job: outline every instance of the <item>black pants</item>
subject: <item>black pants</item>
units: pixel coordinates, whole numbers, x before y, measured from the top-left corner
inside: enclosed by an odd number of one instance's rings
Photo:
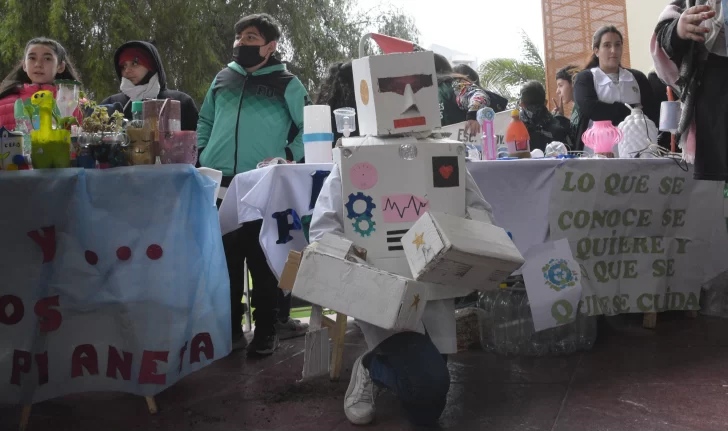
[[[278,311],[279,288],[277,279],[269,267],[259,241],[262,224],[262,219],[251,222],[245,223],[238,229],[223,236],[223,243],[230,280],[231,314],[232,334],[234,339],[242,334],[241,322],[243,315],[243,308],[241,303],[244,293],[244,263],[246,259],[253,282],[253,288],[251,292],[251,304],[254,309],[252,314],[256,327],[256,334],[266,336],[275,332],[274,324]]]
[[[728,81],[725,76],[728,71],[728,59],[711,53],[705,63],[702,81],[696,93],[696,102],[694,115],[696,130],[695,179],[701,180],[728,181]]]
[[[290,314],[291,307],[292,295],[285,295],[282,289],[278,289],[279,293],[278,298],[278,312],[277,314],[279,321],[283,322],[287,321]]]

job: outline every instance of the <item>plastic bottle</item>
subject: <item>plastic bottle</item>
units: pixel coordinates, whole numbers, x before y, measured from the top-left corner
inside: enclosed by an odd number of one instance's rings
[[[78,136],[78,126],[71,126],[71,138],[70,153],[71,167],[75,168],[79,167],[78,164],[79,147]]]
[[[495,136],[494,127],[495,112],[490,107],[483,107],[477,113],[477,120],[481,127],[483,137],[482,160],[496,160],[498,151],[497,144],[497,137]]]
[[[132,121],[128,123],[127,128],[133,128],[142,129],[144,124],[143,117],[143,101],[133,101],[132,104],[132,117],[133,117]]]
[[[514,110],[511,112],[512,116],[512,121],[509,125],[506,131],[505,140],[508,147],[509,155],[511,157],[524,158],[530,158],[530,136],[524,123],[520,119],[518,110]]]
[[[505,355],[534,356],[542,356],[552,354],[567,354],[582,350],[590,350],[594,343],[597,335],[596,317],[585,316],[579,312],[574,323],[535,332],[530,306],[524,285],[520,282],[498,290],[481,293],[478,305],[485,312],[481,322],[481,341],[483,348],[487,351]]]
[[[32,124],[29,117],[25,113],[23,99],[17,99],[14,105],[14,116],[16,123],[15,131],[23,134],[23,144],[22,151],[25,156],[30,156],[31,152],[31,140],[30,133],[32,129]]]
[[[728,273],[723,273],[702,287],[700,301],[700,313],[704,315],[724,318],[728,318]]]

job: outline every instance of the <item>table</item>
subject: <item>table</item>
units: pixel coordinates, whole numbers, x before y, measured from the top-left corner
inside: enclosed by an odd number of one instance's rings
[[[271,166],[237,175],[231,184],[220,208],[220,223],[223,234],[233,231],[244,222],[262,219],[261,244],[273,272],[280,278],[289,250],[300,251],[307,245],[304,230],[293,230],[289,232],[291,240],[282,243],[278,235],[277,221],[272,216],[278,213],[295,212],[299,219],[311,214],[310,203],[314,188],[313,173],[330,171],[333,165],[327,164],[292,164]],[[555,170],[563,161],[552,159],[519,161],[511,160],[488,162],[468,162],[467,166],[487,200],[494,208],[494,213],[497,223],[512,234],[515,244],[523,253],[533,245],[544,242],[548,235],[548,206],[551,183]]]
[[[119,391],[150,397],[171,386],[181,378],[227,355],[231,349],[229,283],[217,213],[212,198],[216,184],[188,165],[134,166],[105,170],[59,169],[0,173],[0,226],[4,227],[0,252],[0,363],[0,402],[25,405],[76,392],[99,391]]]
[[[673,159],[617,159],[613,160],[593,159],[535,159],[528,160],[469,161],[467,166],[487,201],[493,206],[496,222],[511,234],[516,246],[524,254],[532,247],[550,239],[549,213],[558,209],[552,208],[552,191],[557,173],[569,166],[586,171],[598,171],[605,166],[620,172],[662,172],[666,174],[680,174],[692,181],[689,173],[682,172]],[[315,201],[318,191],[315,185],[333,166],[326,164],[293,164],[272,166],[237,175],[234,179],[220,209],[220,221],[223,234],[232,231],[242,223],[263,218],[260,240],[272,271],[280,278],[289,251],[301,251],[307,244],[306,232],[312,210],[311,202]],[[690,262],[694,267],[703,269],[706,279],[728,268],[721,260],[722,251],[697,258]],[[725,230],[711,239],[719,250],[728,250],[728,235]],[[702,183],[702,191],[708,186],[711,195],[720,200],[717,183]],[[723,212],[719,214],[705,214],[700,217],[710,217],[710,223],[723,223]],[[712,204],[723,207],[723,203],[710,200]]]

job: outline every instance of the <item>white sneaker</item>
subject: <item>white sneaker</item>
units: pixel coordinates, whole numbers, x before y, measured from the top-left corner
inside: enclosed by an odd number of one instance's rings
[[[345,415],[350,422],[355,425],[366,425],[370,423],[374,420],[376,411],[375,406],[375,394],[374,385],[368,370],[362,364],[363,354],[355,362],[352,369],[351,379],[345,396],[344,405]]]

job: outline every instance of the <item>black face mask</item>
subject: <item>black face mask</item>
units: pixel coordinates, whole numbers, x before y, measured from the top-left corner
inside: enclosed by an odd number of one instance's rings
[[[233,48],[233,60],[243,68],[250,68],[258,65],[266,61],[265,57],[260,56],[260,50],[261,46],[253,46],[239,45]]]

